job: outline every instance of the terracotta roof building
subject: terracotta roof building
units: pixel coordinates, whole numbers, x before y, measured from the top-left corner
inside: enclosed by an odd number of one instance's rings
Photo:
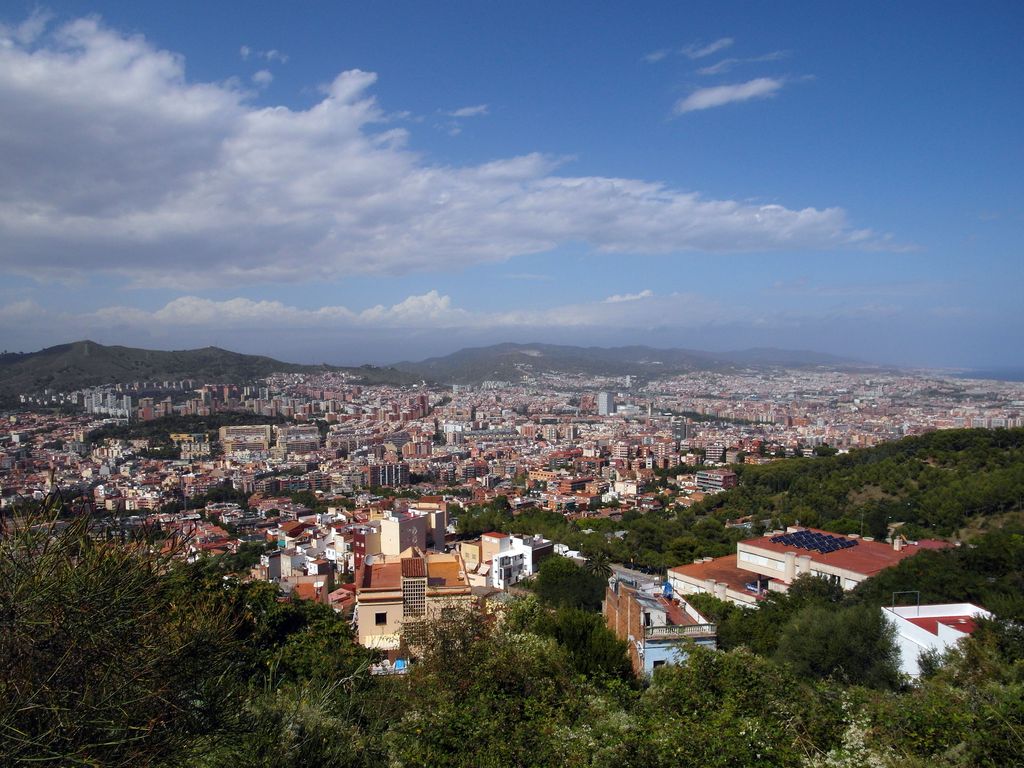
[[[945,547],[945,543],[932,541],[908,542],[899,537],[888,543],[853,535],[845,536],[811,528],[791,527],[784,531],[775,531],[760,537],[738,542],[736,555],[698,560],[691,564],[668,569],[668,579],[674,589],[681,594],[707,593],[735,604],[752,606],[769,591],[785,592],[794,579],[803,574],[824,578],[849,590],[868,578],[924,550]]]
[[[670,586],[639,580],[616,572],[610,579],[603,605],[603,612],[607,627],[628,644],[628,652],[634,671],[638,674],[650,675],[659,665],[682,662],[688,656],[683,644],[687,641],[715,649],[717,642],[717,627],[701,615],[694,607],[673,593]]]

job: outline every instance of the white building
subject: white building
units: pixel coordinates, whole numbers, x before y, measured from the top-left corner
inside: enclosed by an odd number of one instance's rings
[[[538,536],[511,536],[502,540],[501,549],[492,555],[489,575],[491,585],[498,589],[504,589],[526,577],[536,573],[541,560],[554,553],[554,546],[551,541]]]
[[[942,653],[973,632],[979,619],[991,619],[993,614],[973,604],[963,603],[913,606],[882,607],[884,618],[896,629],[896,641],[900,655],[900,673],[916,679],[921,673],[919,662],[921,654],[927,651],[935,651]]]

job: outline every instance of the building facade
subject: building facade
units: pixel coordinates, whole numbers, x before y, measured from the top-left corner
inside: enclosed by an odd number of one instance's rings
[[[683,662],[687,655],[687,645],[691,643],[711,648],[717,647],[717,626],[709,621],[687,602],[674,594],[669,584],[663,584],[615,573],[609,580],[603,607],[606,624],[617,636],[628,643],[628,652],[636,674],[650,675],[661,665]]]
[[[380,555],[367,558],[357,573],[355,617],[359,642],[366,647],[397,651],[403,640],[415,642],[415,623],[440,617],[446,609],[469,606],[473,599],[461,558],[456,554],[428,553],[412,548],[395,557]]]

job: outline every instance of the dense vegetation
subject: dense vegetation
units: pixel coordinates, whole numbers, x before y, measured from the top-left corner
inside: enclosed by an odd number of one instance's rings
[[[928,679],[906,690],[886,673],[886,639],[872,622],[870,588],[844,599],[823,583],[807,581],[763,612],[721,618],[724,652],[692,648],[686,665],[660,669],[650,683],[632,678],[622,643],[605,629],[599,616],[572,606],[580,574],[568,568],[546,568],[555,588],[492,613],[456,611],[426,629],[410,674],[396,678],[370,675],[374,654],[355,645],[348,621],[322,604],[280,601],[273,585],[226,578],[224,558],[182,566],[140,544],[125,546],[93,541],[85,517],[54,523],[38,517],[4,521],[0,559],[0,764],[140,766],[548,766],[898,766],[1005,766],[1019,757],[1024,737],[1024,637],[1019,624],[992,623],[948,659],[930,659]],[[875,641],[855,666],[836,667],[835,634]],[[991,549],[979,546],[979,557],[962,560],[964,571],[1001,567]],[[1018,535],[1004,554],[1020,562],[1024,539]]]
[[[455,611],[424,631],[410,674],[398,677],[369,674],[377,656],[355,644],[348,620],[322,604],[281,600],[273,584],[241,582],[229,574],[250,564],[261,548],[254,545],[233,556],[184,565],[140,542],[124,545],[93,539],[87,515],[62,515],[55,504],[1,522],[0,564],[0,764],[147,766],[545,766],[928,766],[967,768],[1018,764],[1024,743],[1024,526],[1016,521],[1023,435],[1018,431],[939,433],[847,456],[786,462],[744,471],[741,487],[690,510],[666,510],[570,525],[561,516],[533,509],[515,517],[502,500],[462,511],[459,526],[467,535],[494,528],[544,533],[590,552],[585,568],[559,557],[544,562],[528,596],[491,611]],[[690,647],[686,665],[659,669],[650,682],[633,678],[623,643],[607,630],[596,610],[610,559],[623,552],[656,565],[685,552],[729,551],[742,530],[723,526],[745,503],[761,498],[759,513],[781,524],[813,507],[824,525],[855,519],[878,504],[899,504],[900,522],[936,533],[973,527],[965,545],[915,556],[846,594],[809,577],[750,612],[702,595],[693,602],[719,626],[719,652]],[[975,601],[998,615],[946,657],[926,657],[922,681],[910,685],[895,673],[892,638],[878,609],[906,590],[919,590],[922,602]]]
[[[783,524],[800,523],[841,532],[861,532],[878,537],[886,536],[889,523],[905,523],[903,530],[910,538],[956,535],[975,518],[996,516],[1024,510],[1024,429],[1000,430],[941,430],[834,457],[786,461],[760,466],[739,466],[740,487],[702,503],[697,510],[728,518],[749,515]]]

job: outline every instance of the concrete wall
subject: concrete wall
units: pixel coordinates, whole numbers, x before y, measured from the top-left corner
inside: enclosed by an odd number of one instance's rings
[[[383,603],[362,603],[357,606],[356,614],[359,643],[367,647],[389,649],[398,647],[403,614],[402,603],[398,601]],[[377,625],[375,616],[379,613],[386,613],[386,622],[382,625]]]
[[[417,547],[422,550],[426,550],[426,538],[427,518],[423,516],[403,516],[395,518],[386,517],[379,521],[380,525],[380,542],[381,552],[388,556],[395,556],[411,547]]]
[[[900,672],[913,678],[919,677],[921,672],[919,662],[920,655],[927,651],[944,651],[966,636],[964,633],[940,623],[937,627],[938,634],[934,634],[908,620],[910,618],[930,618],[954,616],[972,616],[991,619],[992,614],[972,604],[943,604],[938,605],[887,607],[882,608],[883,618],[896,629],[896,642],[900,655]]]
[[[495,537],[493,536],[483,535],[480,540],[481,554],[481,559],[484,563],[491,559],[498,553],[504,551],[510,546],[511,542],[509,535]]]

